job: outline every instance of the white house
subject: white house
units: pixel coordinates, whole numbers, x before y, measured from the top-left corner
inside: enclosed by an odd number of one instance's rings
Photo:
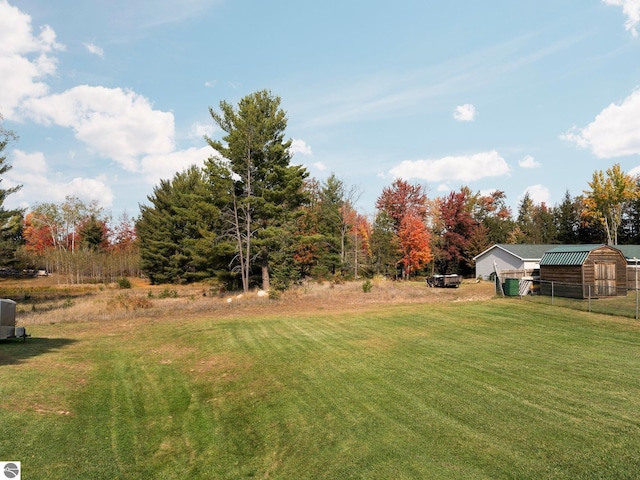
[[[534,270],[540,268],[540,261],[545,252],[553,248],[558,247],[558,245],[542,244],[496,244],[474,257],[476,264],[476,278],[489,279],[490,275],[496,270],[500,271],[505,270]]]

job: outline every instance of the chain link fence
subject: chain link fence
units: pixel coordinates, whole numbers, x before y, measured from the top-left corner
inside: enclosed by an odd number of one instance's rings
[[[517,279],[506,279],[504,284],[496,283],[496,290],[498,294],[521,299],[529,302],[568,308],[589,312],[621,316],[639,319],[640,295],[640,289],[633,285],[629,285],[625,288],[606,284],[577,284],[561,282],[534,280],[527,277]]]

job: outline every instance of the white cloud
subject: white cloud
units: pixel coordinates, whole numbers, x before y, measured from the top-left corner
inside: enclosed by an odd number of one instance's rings
[[[531,169],[540,167],[540,163],[534,159],[534,157],[528,155],[519,161],[519,166],[522,168]]]
[[[292,139],[292,142],[289,151],[292,155],[301,154],[301,155],[310,156],[312,155],[312,149],[305,141],[297,139]]]
[[[408,179],[413,178],[436,182],[449,181],[456,181],[471,182],[482,178],[507,175],[509,172],[509,168],[505,160],[495,150],[464,156],[450,156],[434,160],[404,161],[389,171],[394,177]]]
[[[101,58],[105,57],[104,56],[104,49],[92,43],[85,43],[84,45],[87,50],[92,54],[99,56]]]
[[[459,106],[457,106],[455,111],[453,115],[456,120],[461,121],[474,121],[476,113],[475,107],[471,104],[466,104]]]
[[[216,128],[213,124],[207,124],[199,122],[195,122],[192,126],[187,137],[191,139],[195,139],[202,140],[205,135],[210,137],[214,132]]]
[[[139,166],[138,157],[145,155],[161,155],[171,153],[174,148],[174,118],[172,113],[154,110],[152,104],[146,98],[131,91],[125,91],[119,88],[96,87],[80,85],[62,93],[28,100],[25,104],[25,110],[30,117],[44,124],[54,124],[73,129],[76,138],[87,144],[90,150],[116,161],[127,171],[137,171]]]
[[[640,102],[640,89],[636,89],[633,93],[626,98],[621,104],[611,104],[598,114],[593,122],[581,129],[574,127],[559,138],[573,142],[580,147],[589,148],[598,158],[612,158],[622,156],[640,154]]]
[[[206,81],[204,85],[208,88],[212,88],[215,87],[216,83],[215,81]]]
[[[64,46],[56,42],[55,32],[48,26],[42,26],[39,35],[32,34],[31,17],[12,6],[5,0],[0,0],[0,77],[2,81],[2,87],[0,91],[0,110],[6,119],[17,119],[18,115],[16,110],[25,98],[43,95],[48,92],[48,86],[41,81],[44,77],[56,74],[57,60],[49,54],[56,50],[63,50]]]
[[[28,207],[38,203],[62,202],[67,195],[73,195],[88,203],[93,200],[98,201],[101,206],[107,208],[112,205],[114,196],[104,176],[93,178],[85,178],[77,177],[67,182],[56,180],[56,173],[51,171],[42,152],[28,153],[15,148],[12,152],[12,169],[6,173],[7,187],[22,185],[22,189],[6,198],[10,209],[16,206]]]
[[[495,188],[491,188],[489,189],[483,189],[479,191],[480,195],[484,197],[492,195],[495,192],[499,190]]]
[[[442,192],[444,193],[452,191],[451,187],[449,185],[445,184],[439,184],[436,189],[438,192]]]
[[[549,189],[543,185],[537,184],[538,185],[528,186],[520,197],[522,199],[527,192],[528,192],[534,204],[549,203],[550,195]]]
[[[623,9],[623,13],[627,16],[627,20],[624,27],[631,32],[634,37],[638,37],[638,32],[637,27],[640,23],[640,0],[602,0],[606,4],[616,6],[621,6]]]
[[[171,179],[178,172],[180,172],[193,165],[202,166],[207,159],[216,153],[210,146],[198,148],[190,148],[186,150],[170,152],[163,154],[150,155],[143,158],[141,162],[141,170],[149,184],[158,184],[161,179]]]
[[[320,171],[324,171],[327,170],[327,166],[323,163],[321,162],[317,162],[313,164],[313,167]]]
[[[640,177],[640,165],[635,167],[628,172],[628,176],[629,175],[633,177]]]

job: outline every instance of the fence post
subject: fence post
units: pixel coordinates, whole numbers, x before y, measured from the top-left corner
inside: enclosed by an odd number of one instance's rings
[[[551,281],[551,304],[553,307],[554,303],[554,283],[555,282]]]
[[[588,312],[591,313],[591,286],[589,283],[588,288]]]
[[[639,301],[638,292],[638,258],[634,257],[635,265],[635,286],[636,302],[635,315],[635,319],[638,320]]]

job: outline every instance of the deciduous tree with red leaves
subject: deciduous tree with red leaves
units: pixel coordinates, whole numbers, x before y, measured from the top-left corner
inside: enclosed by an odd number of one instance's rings
[[[34,219],[34,213],[32,212],[26,214],[23,231],[23,237],[26,250],[31,253],[43,253],[47,250],[54,247],[54,242],[55,236],[51,234],[50,227],[42,222],[38,221]]]
[[[466,274],[471,272],[472,262],[472,238],[475,244],[478,240],[480,224],[473,216],[473,210],[475,203],[475,198],[467,187],[463,187],[457,192],[451,192],[439,201],[439,220],[441,224],[441,241],[436,256],[436,263],[437,269],[441,274],[452,273]]]
[[[430,246],[430,234],[423,220],[415,215],[412,214],[404,216],[398,234],[400,246],[402,253],[401,263],[403,267],[403,277],[406,279],[414,272],[428,264],[433,258]]]
[[[111,237],[111,249],[115,251],[124,251],[131,252],[135,247],[135,243],[137,239],[134,222],[125,211],[119,218],[118,224],[114,226]]]
[[[393,221],[394,231],[401,255],[396,262],[402,266],[402,277],[406,279],[412,273],[426,265],[433,258],[430,246],[430,236],[425,222],[428,206],[428,199],[423,186],[419,185],[412,185],[401,179],[396,179],[390,187],[385,187],[376,203],[376,207],[385,213]]]
[[[376,202],[376,208],[385,212],[393,219],[396,232],[399,231],[403,218],[408,215],[413,215],[424,220],[427,212],[427,196],[424,191],[424,187],[420,185],[413,185],[402,179],[396,179],[390,187],[385,187]]]

